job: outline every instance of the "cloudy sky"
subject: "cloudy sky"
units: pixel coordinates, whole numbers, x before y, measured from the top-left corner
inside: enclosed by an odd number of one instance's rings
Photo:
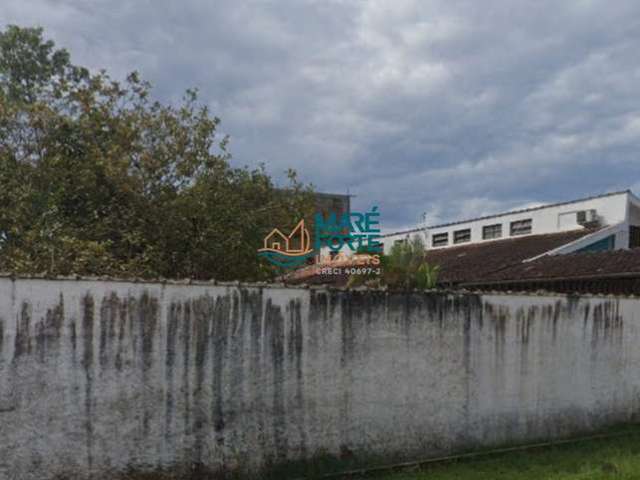
[[[0,24],[41,25],[56,43],[69,49],[76,64],[105,69],[118,78],[135,69],[154,84],[157,98],[175,102],[187,87],[198,87],[204,100],[222,120],[222,130],[231,136],[230,148],[237,166],[265,163],[270,173],[279,178],[289,166],[322,191],[353,194],[356,209],[380,205],[386,229],[416,225],[425,211],[428,223],[480,215],[531,204],[572,199],[612,190],[640,187],[640,3],[635,0],[597,1],[431,0],[279,0],[275,1],[207,0],[1,0]]]

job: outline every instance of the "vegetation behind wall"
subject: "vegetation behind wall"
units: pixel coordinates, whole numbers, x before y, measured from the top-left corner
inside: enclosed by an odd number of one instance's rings
[[[287,191],[277,190],[263,167],[253,169],[232,167],[227,138],[219,133],[220,120],[199,102],[196,90],[188,90],[178,105],[164,104],[151,99],[151,85],[134,72],[123,82],[114,81],[105,71],[93,72],[71,63],[69,52],[44,39],[42,29],[11,26],[0,32],[0,236],[0,271],[24,273],[76,274],[182,278],[267,279],[274,276],[271,268],[259,262],[255,254],[265,234],[275,225],[289,229],[314,203],[309,190],[297,181],[295,172],[289,170]]]

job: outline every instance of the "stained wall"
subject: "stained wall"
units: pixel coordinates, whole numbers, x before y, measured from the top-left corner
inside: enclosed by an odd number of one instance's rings
[[[640,407],[640,300],[628,298],[421,293],[395,294],[379,291],[348,291],[259,287],[0,278],[0,479],[117,478],[125,473],[218,474],[237,473],[262,477],[276,470],[280,479],[321,459],[334,458],[340,466],[414,459],[477,448],[556,438],[593,431],[608,425],[636,420]]]

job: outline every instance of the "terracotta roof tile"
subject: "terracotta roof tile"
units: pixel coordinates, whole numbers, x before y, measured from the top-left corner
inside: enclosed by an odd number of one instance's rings
[[[426,259],[431,264],[440,266],[439,283],[448,284],[455,284],[482,281],[486,280],[490,274],[494,274],[512,266],[521,264],[524,260],[534,257],[576,240],[588,234],[593,233],[593,230],[582,229],[553,234],[533,235],[507,239],[427,251]]]
[[[640,248],[635,249],[600,252],[589,252],[560,255],[551,255],[542,257],[534,261],[523,263],[490,273],[479,281],[483,283],[490,283],[516,281],[528,281],[576,279],[594,277],[608,277],[636,275],[640,276]]]

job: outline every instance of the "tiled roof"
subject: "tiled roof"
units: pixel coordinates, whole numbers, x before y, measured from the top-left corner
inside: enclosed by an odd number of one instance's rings
[[[571,242],[594,232],[586,228],[559,233],[539,235],[531,235],[507,239],[427,251],[426,260],[431,264],[440,266],[439,283],[446,284],[454,284],[484,281],[492,274],[521,263],[525,260],[544,253]]]
[[[487,274],[484,279],[480,279],[474,283],[494,283],[544,281],[615,277],[640,275],[640,248],[635,249],[600,252],[590,252],[545,256],[533,261],[519,264]]]
[[[518,269],[537,262],[522,262],[579,239],[595,232],[591,229],[580,229],[554,234],[532,235],[432,250],[427,250],[426,259],[431,265],[440,265],[439,283],[443,285],[456,285],[472,283],[497,282],[517,274]],[[317,270],[320,265],[314,265],[293,272],[287,276],[287,283],[324,283],[338,285],[344,285],[348,277],[344,275],[318,275]],[[565,257],[565,255],[541,257],[551,263]],[[340,266],[357,266],[352,260],[347,260]],[[502,272],[514,272],[506,273],[507,277],[501,277]]]

